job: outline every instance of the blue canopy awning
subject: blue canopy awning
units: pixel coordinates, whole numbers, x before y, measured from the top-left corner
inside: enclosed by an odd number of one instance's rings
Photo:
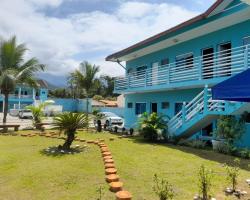
[[[215,100],[222,100],[235,101],[246,102],[250,102],[250,69],[247,69],[247,70],[228,79],[212,87],[212,98]]]

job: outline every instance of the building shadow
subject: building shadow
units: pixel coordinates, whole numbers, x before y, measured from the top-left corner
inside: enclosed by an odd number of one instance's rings
[[[184,152],[185,153],[194,155],[200,157],[200,158],[216,162],[221,164],[221,166],[225,166],[226,165],[231,166],[235,166],[235,164],[234,160],[236,159],[240,159],[240,163],[239,168],[243,170],[250,171],[250,161],[249,159],[245,159],[229,155],[227,155],[213,151],[211,147],[209,147],[205,149],[198,149],[190,147],[181,146],[168,143],[164,142],[155,143],[146,141],[143,137],[137,136],[133,136],[135,137],[130,137],[129,140],[137,144],[142,145],[151,145],[155,147],[156,146],[163,146],[167,148],[175,149],[175,150]]]

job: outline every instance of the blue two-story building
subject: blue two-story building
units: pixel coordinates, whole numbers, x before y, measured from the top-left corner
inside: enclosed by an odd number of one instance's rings
[[[35,89],[25,85],[18,85],[13,93],[9,95],[9,109],[22,109],[26,107],[28,105],[34,104],[36,102],[43,102],[47,100],[48,94],[48,86],[46,82],[42,80],[38,80],[38,88]],[[0,96],[0,112],[3,112],[4,97],[1,93]]]
[[[117,77],[115,83],[115,93],[125,94],[125,127],[135,127],[137,122],[138,116],[144,112],[152,113],[153,112],[162,113],[169,116],[171,119],[168,124],[170,134],[188,138],[197,133],[204,137],[212,135],[216,120],[221,115],[239,115],[244,111],[250,111],[249,104],[225,101],[212,100],[210,87],[244,71],[250,67],[250,6],[248,0],[217,0],[206,12],[177,26],[163,32],[107,57],[106,61],[119,62],[126,61],[126,72],[125,76]],[[246,124],[248,130],[244,136],[241,145],[246,146],[250,146],[250,125]]]

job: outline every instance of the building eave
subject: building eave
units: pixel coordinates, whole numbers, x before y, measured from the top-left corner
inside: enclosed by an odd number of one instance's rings
[[[225,0],[217,0],[206,12],[195,17],[176,26],[172,28],[162,32],[147,39],[140,42],[125,49],[113,54],[106,57],[106,61],[123,61],[119,59],[119,58],[134,51],[139,48],[142,48],[149,45],[156,40],[173,33],[177,31],[187,27],[199,21],[208,17],[213,14],[214,11],[223,3],[225,3]],[[219,9],[222,9],[229,4],[225,4],[224,6]]]

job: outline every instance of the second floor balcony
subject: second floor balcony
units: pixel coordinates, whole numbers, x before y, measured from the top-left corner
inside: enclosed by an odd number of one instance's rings
[[[145,69],[136,71],[131,73],[127,73],[126,76],[121,77],[117,77],[115,81],[115,93],[126,93],[141,92],[163,90],[179,88],[183,88],[204,87],[205,84],[211,85],[215,84],[224,80],[249,68],[250,66],[250,45],[245,45],[238,47],[225,49],[218,52],[212,53],[207,53],[197,57],[193,57],[192,55],[187,56],[183,59],[179,59],[176,62],[164,65],[154,65]]]

